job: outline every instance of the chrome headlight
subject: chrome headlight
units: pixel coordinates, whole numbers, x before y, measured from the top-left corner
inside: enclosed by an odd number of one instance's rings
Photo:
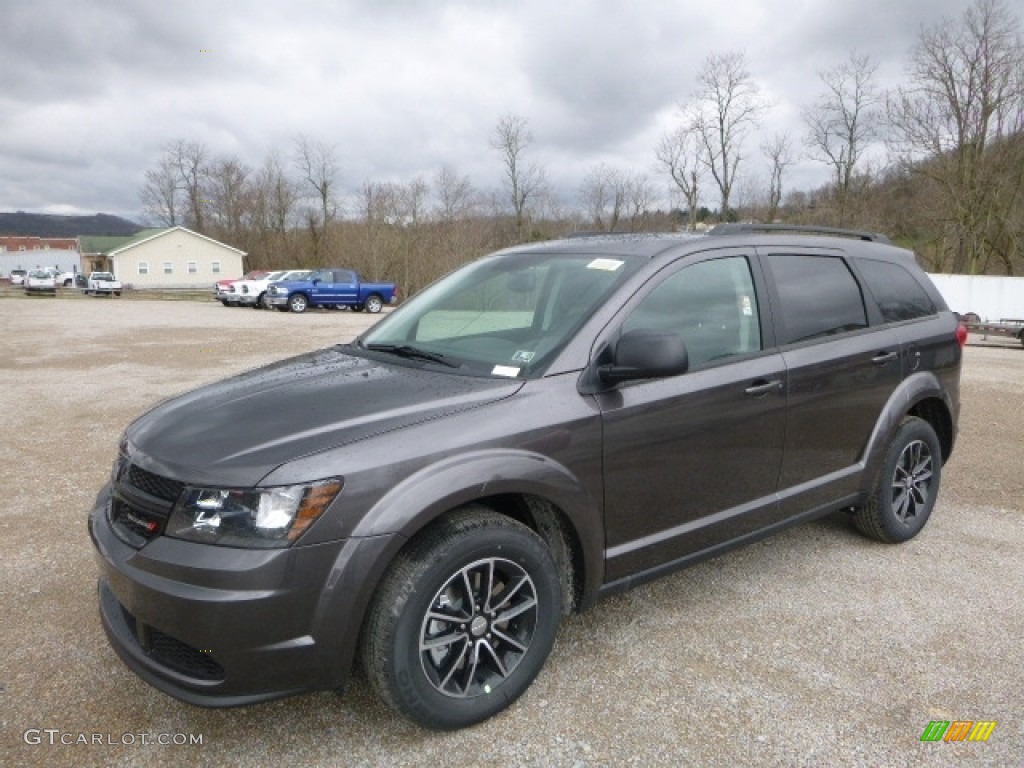
[[[343,487],[341,479],[330,479],[309,484],[243,490],[187,487],[180,497],[168,521],[165,534],[171,537],[212,544],[251,548],[277,548],[290,546],[321,516]]]

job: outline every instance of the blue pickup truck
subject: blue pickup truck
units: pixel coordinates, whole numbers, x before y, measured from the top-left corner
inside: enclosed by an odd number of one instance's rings
[[[363,283],[355,270],[327,268],[313,271],[306,279],[291,281],[279,281],[270,284],[266,291],[264,303],[279,310],[300,313],[312,306],[335,307],[349,307],[356,311],[365,311],[378,314],[386,304],[394,303],[398,297],[395,283]]]

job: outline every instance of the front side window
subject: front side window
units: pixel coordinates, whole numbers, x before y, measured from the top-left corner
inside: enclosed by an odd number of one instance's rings
[[[624,280],[644,263],[642,257],[589,255],[576,253],[532,253],[528,251],[485,258],[453,273],[414,297],[403,308],[387,317],[360,340],[363,348],[422,358],[424,351],[438,357],[448,366],[463,373],[519,378],[538,376],[581,326]]]
[[[686,345],[690,368],[700,367],[709,362],[759,351],[762,345],[758,306],[749,264],[744,257],[737,256],[704,261],[682,268],[662,281],[631,313],[624,324],[623,331],[645,328],[679,333]]]
[[[779,294],[781,319],[780,344],[795,343],[819,337],[834,335],[867,327],[867,319],[860,287],[843,259],[833,256],[794,254],[770,254],[767,260]]]

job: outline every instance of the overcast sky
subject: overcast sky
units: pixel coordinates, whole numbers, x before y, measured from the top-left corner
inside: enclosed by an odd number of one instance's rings
[[[202,143],[215,155],[235,156],[256,167],[275,149],[288,159],[298,134],[335,146],[341,185],[349,193],[366,181],[407,182],[418,175],[429,182],[444,164],[486,191],[501,186],[500,156],[488,145],[500,116],[512,113],[527,119],[535,140],[527,155],[541,165],[565,204],[573,206],[581,177],[597,163],[648,174],[658,194],[666,194],[668,178],[653,165],[657,139],[679,121],[679,105],[694,96],[699,68],[708,55],[743,51],[759,88],[772,105],[759,132],[748,142],[741,172],[755,179],[767,176],[757,145],[774,132],[786,131],[798,144],[804,131],[799,113],[822,89],[817,73],[841,63],[853,47],[878,62],[878,86],[891,88],[904,79],[910,52],[922,26],[964,13],[968,0],[734,0],[727,2],[644,0],[173,0],[0,0],[0,211],[118,214],[141,220],[139,193],[146,170],[155,167],[163,146],[175,138]],[[811,188],[827,181],[826,167],[805,157],[786,173],[785,188]]]

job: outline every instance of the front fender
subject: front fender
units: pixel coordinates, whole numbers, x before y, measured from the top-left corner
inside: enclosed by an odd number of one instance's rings
[[[409,540],[426,525],[448,511],[488,497],[510,494],[534,496],[548,501],[564,514],[578,539],[585,569],[584,600],[596,593],[603,576],[604,530],[601,505],[574,474],[563,465],[549,457],[535,452],[511,449],[486,449],[444,459],[415,472],[390,489],[357,523],[350,535],[359,538],[398,534]]]

